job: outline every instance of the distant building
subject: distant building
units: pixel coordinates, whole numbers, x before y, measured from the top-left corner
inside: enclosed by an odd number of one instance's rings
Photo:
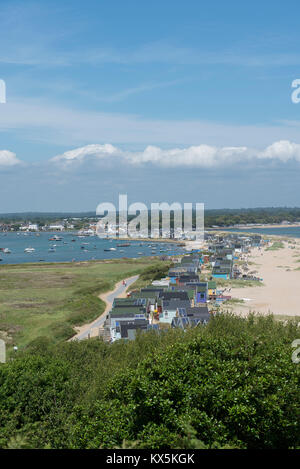
[[[37,224],[29,224],[28,227],[29,230],[32,231],[38,231],[38,229],[39,229]]]
[[[63,231],[65,229],[64,226],[65,225],[59,224],[52,224],[54,225],[49,225],[49,230],[58,231]]]

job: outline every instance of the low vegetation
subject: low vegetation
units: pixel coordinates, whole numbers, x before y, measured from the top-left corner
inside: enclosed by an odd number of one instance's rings
[[[168,261],[163,262],[156,262],[151,265],[145,269],[140,275],[137,281],[129,287],[129,290],[140,289],[150,284],[154,280],[160,280],[168,275],[169,268],[171,267],[172,263]]]
[[[272,245],[266,248],[266,251],[271,251],[278,250],[284,248],[284,245],[282,241],[276,241],[272,243]]]
[[[152,332],[138,334],[136,341],[126,343],[122,341],[109,345],[98,339],[72,343],[61,343],[55,346],[45,337],[37,339],[6,364],[0,366],[0,448],[147,448],[163,449],[174,448],[247,448],[252,449],[295,448],[300,446],[300,400],[299,389],[300,367],[291,361],[292,341],[300,336],[296,322],[277,323],[272,316],[264,317],[252,315],[242,318],[227,314],[214,317],[208,325],[185,331],[171,330],[162,333]]]
[[[231,298],[231,299],[226,301],[225,304],[225,306],[230,305],[234,305],[243,304],[244,302],[244,300],[243,299],[235,298]]]
[[[155,276],[155,269],[161,273],[167,263],[156,261],[153,272],[153,258],[141,258],[133,259],[94,261],[84,263],[40,264],[6,265],[0,267],[0,335],[7,343],[10,349],[15,344],[22,348],[39,337],[47,337],[54,343],[70,338],[74,333],[73,327],[91,321],[100,315],[105,309],[105,303],[98,298],[99,294],[114,288],[115,283],[126,277],[141,274],[149,281],[152,275]]]
[[[234,279],[227,279],[229,280],[218,278],[216,280],[218,288],[228,287],[235,288],[251,287],[264,286],[263,282],[258,280],[254,280]]]

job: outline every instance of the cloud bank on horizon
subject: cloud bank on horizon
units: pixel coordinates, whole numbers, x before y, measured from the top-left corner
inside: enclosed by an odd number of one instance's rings
[[[143,152],[134,152],[124,151],[110,144],[100,145],[95,144],[89,145],[66,152],[51,159],[52,162],[69,164],[73,162],[81,162],[90,157],[93,157],[99,160],[118,158],[126,164],[137,165],[149,164],[166,168],[171,167],[182,167],[207,168],[228,165],[232,165],[243,162],[257,160],[277,161],[283,163],[294,160],[300,163],[300,145],[286,140],[281,140],[268,146],[262,151],[249,148],[245,146],[233,147],[217,147],[204,144],[183,148],[163,149],[157,146],[147,146]]]
[[[54,157],[47,161],[48,164],[53,164],[60,165],[66,168],[70,167],[73,163],[80,164],[88,161],[109,162],[114,164],[119,163],[136,166],[149,165],[165,168],[179,167],[200,168],[209,168],[227,166],[233,166],[240,163],[247,162],[276,162],[284,164],[290,161],[294,161],[300,163],[300,144],[285,140],[281,140],[271,144],[262,150],[257,150],[246,146],[228,147],[219,147],[203,144],[196,146],[190,146],[186,148],[179,148],[163,149],[157,146],[149,145],[142,151],[125,151],[111,144],[92,144],[70,150]],[[22,163],[21,160],[17,158],[16,154],[7,150],[0,150],[0,167],[14,166]]]

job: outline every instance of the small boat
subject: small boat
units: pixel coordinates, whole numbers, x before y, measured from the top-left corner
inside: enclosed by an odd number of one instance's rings
[[[61,241],[62,239],[63,238],[56,235],[52,236],[54,237],[49,238],[49,241]]]
[[[55,248],[54,247],[50,247],[52,248],[49,248],[48,252],[56,252]]]
[[[126,247],[130,246],[130,243],[121,243],[117,244],[117,247]]]
[[[25,248],[24,252],[29,253],[36,251],[35,250],[35,248],[29,247],[27,248]]]
[[[11,252],[12,251],[7,248],[5,248],[2,250],[4,254],[10,254]]]

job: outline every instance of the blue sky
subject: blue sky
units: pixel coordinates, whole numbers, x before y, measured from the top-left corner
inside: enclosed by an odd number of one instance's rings
[[[300,77],[299,22],[300,4],[296,1],[218,1],[210,2],[171,0],[145,2],[133,0],[44,1],[40,2],[0,0],[0,78],[6,82],[8,101],[0,106],[0,212],[34,210],[93,210],[100,202],[117,200],[119,192],[128,193],[129,200],[149,203],[159,201],[204,202],[208,208],[270,206],[300,206],[299,186],[300,166],[300,105],[291,101],[292,81]]]

